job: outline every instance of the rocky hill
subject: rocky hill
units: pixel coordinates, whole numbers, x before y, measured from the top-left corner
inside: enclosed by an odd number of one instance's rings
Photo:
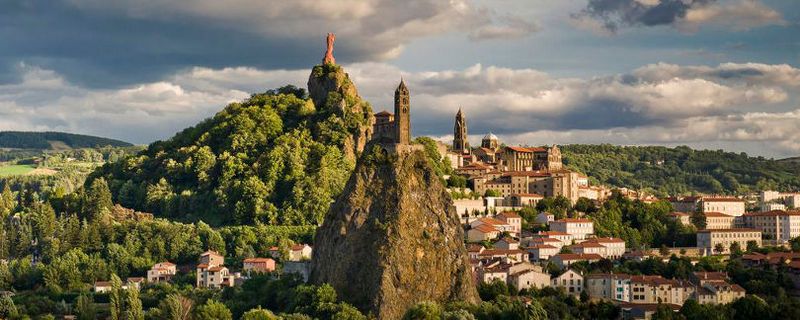
[[[355,160],[369,138],[373,120],[371,106],[359,97],[355,87],[341,67],[329,64],[314,67],[309,78],[309,98],[305,90],[290,86],[257,94],[244,101],[230,104],[214,116],[193,127],[185,129],[167,141],[157,141],[135,157],[102,167],[87,180],[88,185],[95,178],[104,177],[109,183],[115,202],[129,208],[183,221],[203,220],[213,225],[257,223],[295,225],[318,225],[331,203],[341,191],[355,164]]]
[[[311,278],[315,283],[330,283],[344,299],[366,312],[371,312],[380,319],[399,319],[408,308],[418,302],[427,300],[442,302],[455,300],[477,302],[478,298],[470,274],[466,250],[463,243],[463,231],[449,195],[431,167],[422,151],[386,156],[380,149],[368,147],[370,152],[361,157],[342,194],[332,206],[316,236]]]

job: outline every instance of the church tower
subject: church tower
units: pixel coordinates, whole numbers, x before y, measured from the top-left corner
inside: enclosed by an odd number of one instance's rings
[[[467,139],[467,126],[465,117],[463,114],[461,109],[459,108],[458,112],[455,118],[454,133],[453,147],[453,151],[459,153],[464,153],[468,151],[469,145]]]
[[[395,112],[395,142],[399,144],[410,144],[410,112],[409,91],[401,77],[401,81],[395,92],[394,102]]]

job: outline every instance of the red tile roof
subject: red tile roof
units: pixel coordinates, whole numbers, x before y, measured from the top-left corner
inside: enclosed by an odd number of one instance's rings
[[[555,236],[569,236],[570,234],[565,232],[555,231],[542,231],[538,233],[538,235]]]
[[[255,258],[248,258],[243,260],[244,263],[263,263],[274,262],[274,260],[269,258],[261,258],[257,257]]]
[[[481,224],[489,225],[493,226],[498,225],[507,225],[507,223],[503,221],[493,218],[488,217],[484,217],[479,219],[475,221],[477,221],[481,222]]]
[[[505,147],[516,152],[520,152],[531,153],[535,151],[531,149],[530,148],[514,146],[509,146]]]
[[[561,254],[557,254],[553,257],[559,257],[562,261],[581,260],[599,260],[603,258],[600,255],[592,253],[590,254],[579,254],[559,253]]]
[[[602,238],[595,238],[589,239],[585,242],[609,243],[622,243],[626,242],[623,239],[619,238],[608,237],[604,237]]]
[[[475,230],[479,232],[484,233],[499,232],[498,230],[491,225],[487,224],[481,224],[477,226],[472,228],[472,230]]]
[[[733,216],[729,215],[719,212],[704,212],[703,214],[707,217],[728,217],[733,218]]]
[[[537,244],[539,245],[535,245],[527,247],[527,249],[559,249],[556,247],[551,245],[545,244]]]
[[[793,211],[775,210],[771,210],[773,211],[762,212],[750,213],[746,213],[743,215],[748,216],[796,216],[800,215],[800,211]]]
[[[512,211],[505,211],[495,215],[497,216],[507,218],[521,218],[516,212]]]
[[[555,222],[575,223],[589,223],[594,222],[590,219],[580,218],[564,218],[562,219],[556,220]]]
[[[731,228],[727,229],[706,229],[696,231],[699,233],[724,232],[759,232],[761,231],[757,229],[745,228]]]
[[[586,241],[586,242],[579,243],[571,246],[573,248],[604,248],[606,247],[600,244],[599,243]]]
[[[737,198],[733,197],[703,197],[702,200],[704,202],[744,202],[744,200],[742,199]]]

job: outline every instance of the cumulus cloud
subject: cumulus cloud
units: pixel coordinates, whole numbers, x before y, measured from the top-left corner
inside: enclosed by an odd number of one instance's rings
[[[685,32],[696,32],[701,25],[711,24],[734,30],[744,30],[769,25],[782,25],[787,24],[781,14],[757,0],[732,0],[728,1],[706,0],[589,0],[587,6],[579,12],[571,15],[573,25],[602,34],[614,34],[622,27],[648,27],[664,25],[671,25]]]
[[[408,72],[388,64],[374,62],[344,65],[362,96],[372,103],[375,111],[392,110],[392,95],[401,75],[411,88],[413,134],[446,138],[451,132],[453,118],[459,107],[467,114],[471,134],[481,135],[491,131],[510,143],[536,144],[549,143],[687,144],[697,147],[709,147],[748,151],[757,154],[785,156],[800,153],[797,126],[800,121],[798,89],[800,70],[791,66],[748,63],[727,63],[716,66],[685,66],[661,63],[644,66],[624,74],[587,78],[559,78],[535,69],[516,69],[478,65],[459,70]],[[69,82],[56,72],[31,65],[18,65],[19,82],[0,85],[0,127],[7,129],[34,130],[60,130],[101,135],[142,143],[164,138],[217,112],[228,102],[244,99],[251,93],[288,84],[304,87],[310,70],[280,70],[266,71],[250,67],[218,68],[193,67],[152,82],[145,82],[117,89],[94,89]]]

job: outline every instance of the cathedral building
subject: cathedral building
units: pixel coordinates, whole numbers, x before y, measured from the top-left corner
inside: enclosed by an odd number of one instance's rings
[[[461,109],[459,108],[455,118],[454,133],[453,148],[453,152],[461,154],[469,154],[469,144],[467,140],[467,125],[465,116],[463,114]]]

